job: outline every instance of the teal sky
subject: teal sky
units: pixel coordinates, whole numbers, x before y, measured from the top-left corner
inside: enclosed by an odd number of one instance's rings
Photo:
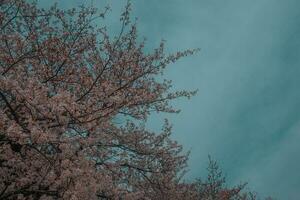
[[[146,36],[148,43],[148,47],[155,47],[161,39],[166,39],[168,51],[176,51],[188,48],[201,48],[201,52],[193,56],[183,59],[168,68],[166,76],[173,80],[175,89],[199,89],[199,94],[190,100],[180,100],[173,103],[183,111],[178,115],[156,115],[151,118],[149,125],[152,129],[159,130],[163,118],[168,117],[174,126],[174,138],[184,145],[186,150],[191,150],[188,179],[205,175],[208,153],[217,159],[232,184],[247,180],[249,188],[254,190],[263,195],[269,195],[282,199],[295,200],[299,198],[300,178],[300,144],[300,88],[300,0],[294,0],[155,0],[132,0],[133,6],[133,16],[138,18],[138,29],[141,36]],[[126,1],[106,1],[112,4],[113,13],[118,13]],[[114,27],[118,27],[118,18],[108,17],[108,24]],[[77,0],[72,2],[74,6],[81,1]],[[100,5],[100,1],[94,3]]]
[[[230,182],[235,183],[242,181],[249,181],[249,188],[253,189],[263,195],[271,195],[280,199],[286,199],[295,200],[299,198],[300,178],[300,147],[299,143],[300,135],[300,114],[299,110],[300,98],[300,10],[300,1],[294,0],[226,0],[155,0],[149,1],[134,1],[135,14],[139,19],[139,31],[148,38],[149,43],[156,43],[161,38],[166,39],[170,50],[199,47],[203,50],[197,55],[184,59],[168,69],[167,76],[174,81],[174,87],[181,89],[199,89],[198,95],[189,101],[180,101],[175,104],[183,110],[179,115],[171,116],[171,120],[174,125],[174,137],[180,141],[186,149],[191,149],[189,178],[203,176],[206,164],[207,155],[210,154],[219,161]],[[157,116],[151,121],[151,125],[156,127],[162,117]]]

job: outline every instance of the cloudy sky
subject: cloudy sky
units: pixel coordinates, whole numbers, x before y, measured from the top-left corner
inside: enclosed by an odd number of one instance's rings
[[[133,16],[138,18],[138,27],[140,35],[148,38],[148,48],[156,46],[162,38],[166,40],[168,51],[176,51],[188,48],[201,48],[201,52],[196,55],[183,59],[168,68],[166,77],[173,80],[175,89],[199,89],[199,93],[189,101],[181,100],[173,103],[183,111],[178,115],[157,115],[150,118],[149,127],[159,131],[162,118],[169,117],[174,126],[174,138],[184,145],[185,150],[191,150],[188,179],[205,175],[208,153],[218,160],[231,184],[247,181],[250,188],[263,195],[269,195],[282,199],[296,200],[299,196],[300,180],[300,144],[300,55],[300,0],[294,0],[150,0],[132,0],[133,6]],[[110,1],[114,13],[118,13],[125,1],[114,0]],[[108,24],[114,27],[118,27],[118,18],[108,17]],[[82,1],[65,1],[70,6]],[[103,1],[93,1],[100,5]]]
[[[178,115],[169,117],[174,125],[174,137],[180,141],[187,150],[191,150],[189,178],[203,176],[206,164],[207,155],[210,154],[219,161],[230,182],[235,183],[242,181],[249,181],[249,187],[264,195],[271,195],[280,199],[298,199],[300,184],[300,144],[300,46],[300,2],[296,0],[186,0],[141,0],[133,2],[134,13],[138,18],[138,24],[140,33],[148,38],[148,42],[157,44],[161,38],[166,39],[169,50],[174,51],[182,49],[200,47],[202,52],[194,56],[182,60],[168,69],[167,76],[174,81],[174,87],[180,89],[199,89],[199,94],[189,101],[180,101],[175,104],[183,111]],[[162,116],[155,116],[151,121],[151,126],[156,128],[160,122]]]

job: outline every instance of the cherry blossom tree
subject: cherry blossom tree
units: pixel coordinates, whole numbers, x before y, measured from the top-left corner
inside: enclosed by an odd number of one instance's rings
[[[192,189],[196,190],[196,195],[195,199],[200,200],[263,200],[261,199],[270,200],[274,199],[270,197],[264,198],[259,197],[256,192],[251,192],[253,191],[246,190],[247,183],[242,183],[236,186],[231,187],[227,185],[225,176],[223,175],[222,171],[219,166],[218,163],[209,156],[209,160],[207,170],[207,177],[204,179],[198,179],[193,183],[193,187]]]
[[[209,156],[209,161],[207,169],[208,175],[207,173],[207,178],[203,180],[201,179],[196,180],[196,188],[198,196],[197,198],[203,200],[257,200],[257,196],[255,193],[251,192],[244,192],[245,186],[248,184],[244,183],[233,187],[226,186],[226,180],[222,173],[222,172],[218,165],[216,161],[214,160]]]
[[[105,16],[108,8],[100,11],[93,7],[82,7],[78,9],[62,10],[55,5],[48,10],[40,8],[34,3],[21,0],[1,0],[0,19],[1,32],[0,37],[0,104],[1,108],[0,141],[0,199],[175,199],[192,198],[192,193],[188,185],[180,184],[180,175],[186,165],[187,155],[182,153],[182,147],[170,138],[171,126],[166,121],[161,133],[154,133],[145,129],[144,125],[151,111],[175,113],[178,111],[170,106],[169,101],[181,97],[189,97],[196,93],[187,91],[169,92],[171,81],[158,82],[157,78],[168,64],[172,63],[184,56],[192,54],[197,50],[189,50],[169,55],[165,55],[163,42],[151,53],[143,53],[144,41],[138,42],[136,25],[129,22],[130,2],[121,16],[121,32],[115,37],[110,37],[107,27],[98,25]],[[119,125],[114,123],[114,119],[121,116],[127,121]]]
[[[171,126],[166,119],[160,133],[151,132],[144,127],[147,119],[152,112],[178,113],[170,104],[171,100],[182,97],[190,98],[196,91],[184,91],[170,92],[171,81],[158,79],[167,65],[176,61],[180,58],[194,53],[198,50],[188,50],[169,55],[164,52],[164,41],[150,53],[145,53],[144,49],[145,41],[138,38],[136,24],[130,22],[130,2],[126,6],[120,18],[121,25],[120,32],[115,36],[110,36],[108,27],[103,24],[108,8],[101,10],[91,7],[80,7],[76,9],[62,10],[55,5],[48,9],[39,8],[36,2],[21,0],[0,0],[0,156],[0,199],[42,199],[46,200],[63,199],[82,200],[105,199],[132,200],[136,199],[179,200],[218,199],[227,200],[235,198],[240,192],[242,187],[230,189],[221,188],[218,180],[211,177],[205,182],[186,183],[181,180],[185,171],[187,156],[178,143],[170,138]],[[123,118],[125,123],[116,123],[115,118]],[[209,166],[215,170],[214,165]]]

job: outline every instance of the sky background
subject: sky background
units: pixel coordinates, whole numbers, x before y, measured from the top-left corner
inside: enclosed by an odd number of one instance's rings
[[[138,28],[140,35],[147,37],[147,48],[157,47],[161,39],[167,40],[167,50],[171,52],[191,48],[202,48],[200,53],[183,59],[168,68],[166,72],[166,77],[173,80],[175,89],[199,89],[198,94],[190,100],[180,100],[173,103],[183,111],[177,115],[153,115],[149,122],[149,127],[157,131],[161,128],[161,122],[164,117],[168,117],[174,126],[174,138],[184,145],[185,150],[191,150],[187,180],[205,176],[208,154],[218,161],[231,185],[245,181],[250,189],[256,191],[263,196],[270,195],[279,199],[299,200],[300,176],[300,147],[299,143],[300,139],[300,55],[300,0],[163,0],[132,0],[133,6],[133,17],[138,17]],[[114,17],[114,13],[118,15],[125,1],[113,0],[111,1],[93,1],[99,6],[106,2],[110,2],[113,12],[108,18],[107,24],[114,28],[119,27],[118,17]],[[71,7],[83,2],[79,0],[75,1],[64,1],[64,6]],[[42,1],[45,5],[51,1]]]
[[[168,68],[166,76],[174,81],[174,87],[180,89],[200,89],[197,95],[189,101],[179,101],[175,104],[183,111],[178,115],[168,116],[174,126],[174,136],[186,149],[191,151],[188,177],[193,178],[205,175],[205,170],[208,153],[218,160],[230,183],[248,182],[250,188],[263,195],[269,195],[282,199],[299,200],[300,176],[300,144],[300,105],[300,55],[300,1],[296,0],[196,0],[141,0],[133,2],[134,13],[138,18],[138,25],[141,35],[145,35],[148,39],[148,43],[158,43],[161,38],[166,39],[169,50],[174,51],[182,49],[200,47],[202,52],[184,59]],[[154,116],[151,120],[150,127],[158,128],[163,116]]]

